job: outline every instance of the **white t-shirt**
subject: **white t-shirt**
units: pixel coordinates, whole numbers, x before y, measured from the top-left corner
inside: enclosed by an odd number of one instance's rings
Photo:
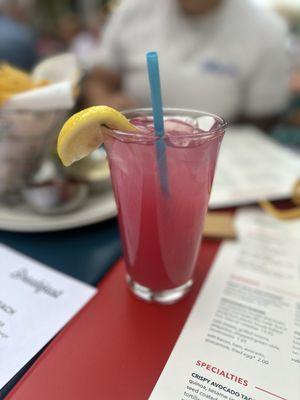
[[[122,4],[112,15],[103,36],[96,63],[122,72],[124,91],[141,106],[150,106],[150,97],[145,56],[146,51],[158,51],[159,57],[163,98],[164,106],[192,108],[199,109],[218,114],[229,120],[241,115],[258,117],[271,115],[281,111],[285,108],[288,96],[288,58],[286,52],[287,31],[285,25],[278,16],[260,8],[248,0],[226,0],[211,12],[203,16],[187,16],[182,13],[176,0],[123,0]]]

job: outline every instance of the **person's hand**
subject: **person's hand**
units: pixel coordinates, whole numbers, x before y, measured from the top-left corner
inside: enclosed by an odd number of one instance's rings
[[[120,92],[120,93],[113,94],[110,98],[107,98],[107,102],[106,105],[107,105],[114,108],[118,110],[122,110],[134,108],[137,106],[135,102],[130,98],[123,93]]]
[[[85,86],[83,93],[83,107],[88,107],[101,104],[109,106],[115,108],[119,110],[131,108],[135,107],[137,105],[127,96],[121,92],[111,92],[96,84],[92,85]]]
[[[300,70],[296,72],[295,72],[291,75],[289,84],[290,88],[290,90],[294,93],[300,93]]]
[[[88,107],[101,104],[106,105],[121,110],[130,108],[134,108],[136,105],[134,101],[121,91],[121,86],[120,79],[113,73],[101,70],[97,70],[87,76],[87,77],[83,83],[82,88],[81,102],[83,107]]]

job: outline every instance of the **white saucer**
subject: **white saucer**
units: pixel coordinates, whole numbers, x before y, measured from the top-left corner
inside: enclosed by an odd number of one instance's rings
[[[107,192],[91,195],[85,205],[78,210],[64,215],[49,216],[39,215],[30,210],[26,205],[11,207],[0,205],[0,229],[18,232],[45,232],[62,230],[75,228],[103,221],[108,219],[117,215],[116,207],[113,194],[111,191],[107,191]]]

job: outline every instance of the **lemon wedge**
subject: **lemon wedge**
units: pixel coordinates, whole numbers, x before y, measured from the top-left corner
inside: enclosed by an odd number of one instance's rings
[[[85,109],[71,116],[64,124],[58,136],[57,149],[58,154],[62,162],[65,166],[69,166],[74,162],[79,160],[86,156],[99,147],[103,142],[106,129],[113,129],[128,132],[138,132],[138,130],[135,126],[131,124],[125,116],[113,108],[106,106],[94,106]]]

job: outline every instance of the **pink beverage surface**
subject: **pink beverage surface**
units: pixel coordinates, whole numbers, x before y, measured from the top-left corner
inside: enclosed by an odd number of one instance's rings
[[[164,193],[161,189],[157,164],[155,142],[151,141],[137,142],[130,140],[123,141],[118,139],[118,133],[106,139],[105,146],[108,153],[113,185],[119,214],[119,222],[128,274],[139,284],[157,291],[174,288],[184,284],[192,278],[201,242],[201,235],[209,198],[221,136],[208,140],[193,141],[183,136],[194,131],[194,127],[177,119],[165,122],[167,168],[168,174],[169,194]],[[147,118],[131,120],[149,137],[153,137],[153,127]]]

